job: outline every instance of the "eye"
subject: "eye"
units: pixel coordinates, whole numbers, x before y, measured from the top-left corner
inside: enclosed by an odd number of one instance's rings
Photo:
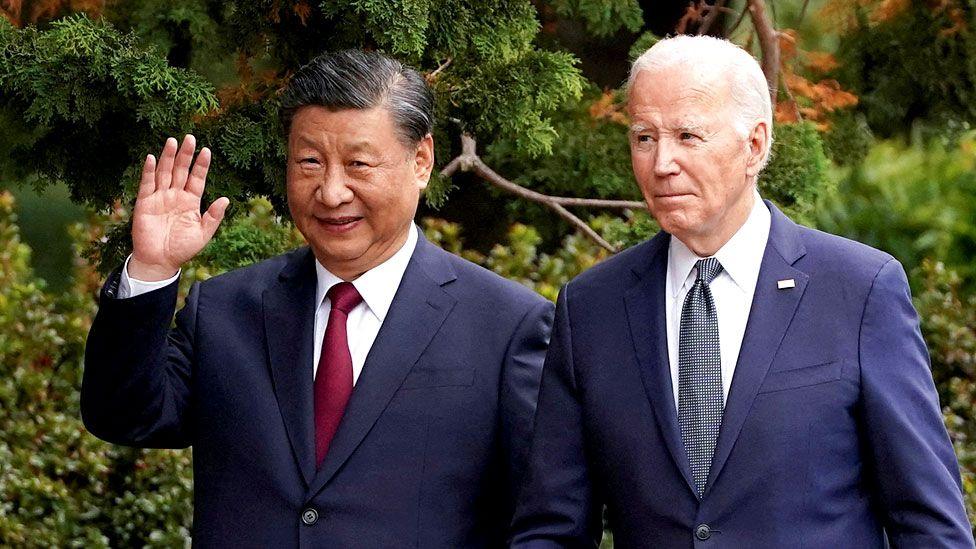
[[[309,166],[315,166],[320,164],[317,158],[311,157],[306,157],[299,160],[299,164]]]
[[[349,163],[350,167],[361,168],[369,166],[365,161],[359,160],[351,160]]]
[[[691,140],[699,138],[698,137],[698,136],[692,133],[688,132],[681,132],[679,135],[679,139],[683,141],[687,141]]]

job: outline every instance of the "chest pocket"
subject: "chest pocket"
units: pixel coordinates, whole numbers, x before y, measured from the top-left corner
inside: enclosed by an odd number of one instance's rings
[[[770,371],[765,378],[758,393],[768,393],[817,385],[834,381],[841,379],[843,362],[837,360],[799,368],[780,371]]]

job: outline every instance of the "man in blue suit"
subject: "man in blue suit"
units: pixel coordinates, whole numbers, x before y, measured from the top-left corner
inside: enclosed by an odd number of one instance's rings
[[[82,415],[91,432],[111,442],[147,447],[193,447],[195,494],[193,541],[199,547],[502,547],[525,461],[553,308],[551,303],[518,285],[437,248],[424,238],[412,221],[433,166],[432,95],[420,74],[381,54],[349,51],[319,57],[295,74],[281,100],[288,141],[287,191],[291,215],[310,246],[194,285],[171,330],[180,266],[198,253],[215,232],[229,201],[223,197],[199,214],[211,152],[204,147],[194,161],[195,139],[168,140],[159,159],[147,157],[133,215],[133,253],[106,283],[88,341],[82,395]]]
[[[559,297],[551,345],[545,366],[528,469],[513,525],[513,547],[597,547],[602,533],[604,505],[615,547],[781,548],[786,547],[973,547],[973,541],[962,499],[958,466],[946,431],[903,268],[892,256],[857,243],[799,226],[757,195],[756,179],[769,154],[772,120],[768,88],[759,66],[747,52],[718,38],[682,36],[658,42],[634,63],[629,84],[630,139],[634,174],[650,210],[664,230],[652,239],[596,266],[568,284]]]

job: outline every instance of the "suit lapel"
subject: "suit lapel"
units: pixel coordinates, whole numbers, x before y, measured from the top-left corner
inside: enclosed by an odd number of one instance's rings
[[[690,467],[680,435],[674,401],[667,342],[665,300],[669,235],[662,231],[647,244],[648,252],[641,258],[633,271],[638,280],[625,295],[625,305],[631,332],[645,390],[666,443],[676,466],[680,471],[692,493],[696,493]]]
[[[305,248],[292,255],[276,281],[263,293],[263,312],[268,356],[276,398],[283,417],[286,430],[295,458],[306,484],[311,482],[315,473],[314,445],[313,396],[312,390],[313,372],[312,367],[316,280],[311,250]]]
[[[328,452],[310,487],[310,494],[315,494],[329,482],[362,441],[382,413],[410,370],[439,330],[457,301],[440,286],[457,279],[453,269],[442,254],[447,254],[431,244],[421,235],[386,318],[370,350],[339,427]]]
[[[775,355],[790,325],[808,282],[809,276],[792,266],[805,252],[797,226],[767,201],[771,214],[770,233],[764,253],[751,308],[726,405],[707,484],[706,493],[714,483],[726,462]],[[776,282],[793,278],[796,287],[780,290]]]

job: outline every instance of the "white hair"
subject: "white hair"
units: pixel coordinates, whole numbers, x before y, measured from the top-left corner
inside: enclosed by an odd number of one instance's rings
[[[740,47],[727,40],[709,36],[680,35],[660,40],[636,59],[631,68],[627,84],[629,90],[640,71],[656,71],[682,65],[695,66],[719,77],[726,76],[729,80],[731,97],[739,107],[736,111],[733,123],[736,132],[744,139],[748,137],[757,122],[763,121],[767,129],[766,149],[763,153],[762,166],[768,162],[772,139],[772,109],[768,84],[760,66],[754,57]]]

